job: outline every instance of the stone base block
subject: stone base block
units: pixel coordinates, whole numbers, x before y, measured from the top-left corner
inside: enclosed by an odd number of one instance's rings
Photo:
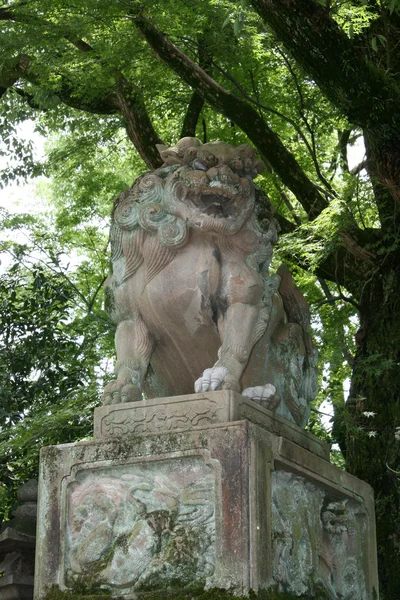
[[[1,600],[33,600],[34,579],[33,576],[10,575],[0,578],[0,596]]]
[[[163,433],[201,428],[220,423],[248,420],[266,429],[277,436],[282,436],[291,440],[298,445],[329,461],[330,448],[327,443],[293,424],[284,418],[273,413],[262,406],[236,392],[228,391],[217,391],[173,397],[161,398],[139,402],[116,404],[95,409],[94,416],[94,436],[97,441],[123,439],[138,435]]]
[[[276,584],[282,591],[299,595],[323,589],[331,600],[342,598],[369,600],[376,598],[377,580],[373,496],[369,486],[333,466],[324,458],[326,448],[319,440],[239,395],[231,392],[216,392],[208,394],[107,407],[96,410],[95,441],[49,447],[42,450],[41,464],[35,586],[35,600],[43,598],[48,587],[52,585],[71,590],[83,584],[94,590],[107,590],[111,596],[133,599],[143,597],[151,590],[163,591],[201,586],[227,588],[241,594]]]

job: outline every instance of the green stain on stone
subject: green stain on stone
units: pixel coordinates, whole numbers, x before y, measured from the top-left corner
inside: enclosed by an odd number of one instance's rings
[[[295,596],[290,594],[279,592],[274,589],[260,590],[257,594],[250,589],[249,596],[238,596],[227,590],[215,588],[206,591],[202,588],[191,588],[193,589],[167,591],[159,590],[156,592],[137,592],[137,600],[295,600],[328,600],[328,597],[323,590],[312,595]],[[56,586],[52,586],[41,600],[122,600],[123,596],[118,596],[101,593],[80,593],[74,590],[66,591],[62,591]]]

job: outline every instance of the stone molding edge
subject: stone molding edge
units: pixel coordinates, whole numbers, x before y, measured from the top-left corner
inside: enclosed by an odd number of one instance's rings
[[[284,437],[280,436],[278,443],[278,452],[275,458],[275,470],[288,470],[292,472],[297,472],[302,476],[307,477],[311,472],[313,480],[314,479],[323,485],[336,489],[339,493],[344,493],[358,501],[364,500],[370,508],[374,506],[374,495],[373,488],[366,482],[361,480],[349,473],[340,469],[331,463],[323,464],[323,469],[321,469],[320,457],[304,448],[299,453],[297,445]]]
[[[190,395],[161,398],[123,404],[117,404],[96,408],[94,418],[94,436],[96,441],[103,441],[123,438],[127,436],[165,433],[206,427],[222,423],[232,422],[240,420],[247,420],[260,426],[275,435],[285,437],[329,462],[330,447],[327,443],[256,403],[235,392],[229,391],[217,391]]]
[[[242,396],[243,400],[240,403],[239,408],[240,418],[251,422],[267,430],[277,436],[285,438],[289,440],[293,443],[317,455],[325,460],[329,461],[330,447],[327,443],[308,432],[291,423],[285,419],[252,401]]]

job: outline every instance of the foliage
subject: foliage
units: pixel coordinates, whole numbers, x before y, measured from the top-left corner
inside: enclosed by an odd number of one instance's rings
[[[8,459],[0,459],[1,477],[7,488],[34,471],[34,442],[56,442],[88,434],[85,403],[95,403],[101,383],[92,368],[110,353],[112,328],[101,311],[101,281],[106,271],[105,216],[110,212],[112,198],[145,169],[161,164],[154,144],[175,142],[182,135],[197,135],[202,141],[218,139],[237,144],[251,141],[267,166],[257,183],[269,195],[282,231],[275,261],[287,261],[311,305],[315,332],[320,351],[321,390],[309,427],[312,431],[339,442],[349,471],[373,484],[378,504],[378,537],[383,597],[399,596],[399,532],[388,532],[396,526],[398,495],[385,463],[396,465],[398,449],[393,433],[399,420],[400,311],[396,300],[400,283],[399,216],[400,45],[400,5],[398,0],[367,1],[295,0],[287,4],[276,0],[205,0],[195,6],[188,0],[78,0],[72,4],[63,0],[5,0],[0,10],[0,126],[4,142],[0,150],[11,158],[1,177],[4,183],[44,172],[52,181],[41,184],[41,195],[47,197],[49,221],[39,227],[33,217],[5,218],[3,226],[13,232],[29,228],[30,242],[7,242],[3,248],[14,255],[0,286],[5,334],[1,336],[0,358],[3,367],[4,407],[1,436],[11,435]],[[17,141],[17,125],[27,118],[35,118],[39,130],[50,138],[47,161],[38,165],[28,144]],[[327,397],[334,406],[333,429],[327,434],[317,411]],[[364,142],[365,151],[353,165],[351,151]],[[344,402],[343,381],[351,379],[349,402]],[[74,266],[67,267],[65,256],[72,253]],[[74,420],[72,413],[76,408],[81,416]],[[92,390],[86,396],[78,390]]]
[[[2,501],[0,505],[0,517],[5,516],[15,496],[15,488],[29,478],[37,475],[39,449],[43,445],[68,442],[91,435],[93,408],[98,405],[107,357],[112,351],[112,327],[102,309],[101,289],[104,278],[105,261],[81,260],[73,270],[63,265],[63,251],[51,238],[51,234],[35,221],[28,244],[24,245],[9,241],[3,243],[3,248],[12,257],[9,267],[0,277],[0,385],[2,401],[0,409],[0,474]],[[5,218],[3,222],[10,227],[33,221],[20,217],[16,219]],[[81,242],[86,241],[81,232]]]

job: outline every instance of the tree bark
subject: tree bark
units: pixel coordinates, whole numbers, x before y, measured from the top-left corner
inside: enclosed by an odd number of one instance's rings
[[[400,91],[393,78],[372,64],[350,38],[344,33],[322,5],[311,0],[252,0],[252,4],[262,18],[273,30],[279,39],[292,54],[301,67],[307,71],[334,105],[354,124],[362,128],[366,139],[367,157],[371,174],[382,187],[387,190],[387,194],[379,194],[376,199],[382,224],[385,230],[393,225],[397,230],[400,220],[400,189],[399,185],[400,163]]]
[[[156,144],[162,144],[163,142],[156,132],[149,117],[142,97],[139,91],[122,77],[119,82],[117,91],[113,95],[113,102],[118,108],[125,119],[127,132],[130,139],[147,166],[151,169],[155,169],[161,166],[163,162],[156,148]]]
[[[202,110],[205,103],[203,98],[194,90],[185,115],[181,133],[181,138],[186,137],[196,137],[196,128]],[[198,56],[199,64],[209,75],[211,70],[212,60],[206,46],[206,40],[204,36],[201,36],[198,43]]]
[[[394,438],[395,428],[400,421],[400,306],[398,299],[400,284],[400,250],[387,254],[374,276],[365,286],[361,295],[361,327],[356,337],[358,348],[354,363],[351,390],[344,414],[347,432],[346,455],[347,468],[353,474],[365,480],[375,489],[378,553],[381,592],[384,599],[400,598],[400,580],[398,576],[400,569],[400,499],[399,495],[400,477],[400,443]],[[365,412],[377,413],[374,417],[365,417]],[[390,469],[399,471],[397,477]]]
[[[197,125],[202,109],[204,105],[204,100],[197,92],[193,92],[188,107],[184,120],[181,133],[181,138],[186,137],[196,137],[196,129]]]

